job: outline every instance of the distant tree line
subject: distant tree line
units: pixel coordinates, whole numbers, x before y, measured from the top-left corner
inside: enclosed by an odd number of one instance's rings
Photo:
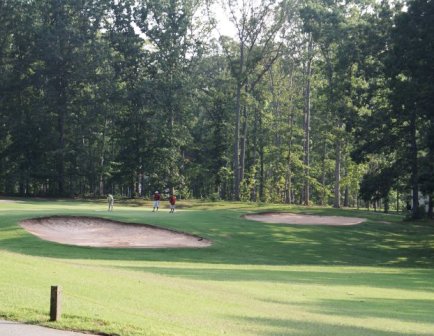
[[[415,0],[407,3],[384,1],[274,0],[250,1],[220,0],[3,0],[0,4],[0,194],[57,196],[118,194],[133,197],[147,196],[155,190],[173,190],[185,197],[342,206],[383,206],[385,210],[402,208],[406,200],[412,203],[412,217],[422,216],[418,198],[421,193],[429,198],[431,216],[434,190],[434,43],[434,3],[427,0]],[[217,9],[221,7],[234,29],[234,36],[223,36],[215,19]]]

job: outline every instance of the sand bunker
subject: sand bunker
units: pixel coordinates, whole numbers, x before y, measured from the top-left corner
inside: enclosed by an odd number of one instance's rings
[[[114,221],[100,218],[86,217],[64,217],[57,216],[53,217],[38,218],[21,221],[20,225],[29,232],[37,236],[42,239],[56,242],[64,244],[84,246],[101,247],[132,248],[168,248],[191,247],[206,247],[211,245],[210,241],[200,237],[144,224],[133,224]]]
[[[12,203],[22,203],[22,201],[12,200],[4,199],[0,199],[0,204],[3,203],[7,204]]]
[[[262,213],[258,214],[251,214],[245,215],[245,218],[252,220],[269,223],[284,224],[311,225],[326,225],[345,226],[359,224],[367,220],[364,218],[349,217],[337,216],[326,216],[308,215],[288,213]]]

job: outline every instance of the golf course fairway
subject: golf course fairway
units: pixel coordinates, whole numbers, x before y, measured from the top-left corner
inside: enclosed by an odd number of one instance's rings
[[[213,203],[180,201],[178,210],[173,215],[163,206],[158,213],[153,213],[149,203],[117,203],[115,211],[108,213],[104,201],[10,199],[0,203],[0,318],[62,329],[121,336],[156,335],[235,335],[292,335],[389,336],[434,335],[434,223],[403,221],[401,216],[353,210],[337,210],[329,208],[220,202]],[[213,244],[203,248],[114,248],[65,245],[41,239],[23,229],[19,224],[22,220],[50,216],[77,216],[96,217],[127,223],[152,225],[189,234],[209,240]],[[359,224],[345,226],[280,224],[248,220],[243,215],[266,212],[305,213],[311,215],[360,217],[367,220]],[[50,288],[54,284],[62,287],[62,318],[56,322],[49,322]]]

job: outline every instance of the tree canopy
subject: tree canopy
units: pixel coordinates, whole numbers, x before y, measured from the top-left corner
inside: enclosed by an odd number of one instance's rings
[[[405,3],[384,1],[270,0],[262,1],[206,0],[127,0],[35,1],[5,0],[0,3],[0,193],[22,195],[102,195],[108,192],[132,197],[147,196],[155,190],[174,191],[183,197],[187,197],[344,206],[391,206],[397,208],[412,197],[413,217],[421,216],[420,196],[429,198],[431,215],[434,190],[434,45],[434,3],[428,0],[413,0]],[[227,17],[226,25],[233,25],[233,37],[219,34],[216,7]]]

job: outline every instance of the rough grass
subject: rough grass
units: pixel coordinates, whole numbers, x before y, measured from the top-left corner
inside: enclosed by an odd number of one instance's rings
[[[114,335],[404,335],[434,335],[434,222],[403,222],[399,216],[357,211],[228,203],[181,202],[183,209],[171,215],[167,210],[152,214],[148,203],[115,204],[115,212],[107,214],[105,202],[21,200],[17,203],[0,203],[0,317],[59,328],[98,332]],[[22,230],[17,224],[20,219],[57,214],[95,216],[130,222],[159,225],[203,236],[213,241],[213,246],[205,249],[110,249],[69,246],[43,241]],[[277,211],[281,210],[313,214],[367,217],[370,221],[356,226],[340,227],[304,226],[267,224],[246,220],[240,216],[248,212]],[[50,285],[61,285],[63,289],[63,318],[59,323],[48,322]]]

